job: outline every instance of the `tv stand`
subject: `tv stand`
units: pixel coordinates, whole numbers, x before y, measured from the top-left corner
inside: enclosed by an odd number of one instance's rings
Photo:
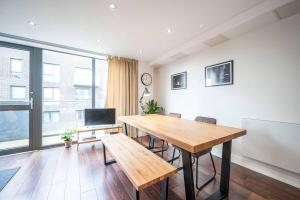
[[[81,133],[90,132],[98,131],[103,130],[111,130],[111,133],[113,130],[117,130],[117,132],[120,132],[120,129],[122,132],[122,125],[120,124],[116,124],[112,125],[105,125],[89,126],[78,128],[77,133],[77,151],[79,148],[79,144],[88,143],[94,142],[101,141],[101,138],[94,137],[82,139],[81,140],[80,135]]]

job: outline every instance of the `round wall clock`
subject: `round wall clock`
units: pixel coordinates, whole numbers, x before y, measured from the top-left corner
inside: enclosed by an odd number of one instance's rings
[[[152,78],[151,74],[147,73],[143,73],[141,77],[141,81],[143,85],[148,86],[152,84]]]

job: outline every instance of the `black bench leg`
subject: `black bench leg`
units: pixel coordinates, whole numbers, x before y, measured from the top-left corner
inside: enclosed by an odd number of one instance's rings
[[[165,178],[167,179],[163,180],[162,185],[162,192],[161,199],[163,200],[167,200],[168,198],[168,190],[169,178]]]
[[[133,187],[134,200],[139,200],[140,198],[139,191],[137,190]]]
[[[114,160],[107,161],[106,156],[106,149],[104,144],[102,144],[103,146],[103,151],[104,163],[105,165],[109,165],[115,163],[117,162]]]

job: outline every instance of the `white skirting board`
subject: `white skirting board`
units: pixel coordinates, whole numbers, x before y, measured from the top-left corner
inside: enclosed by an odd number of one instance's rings
[[[231,157],[231,162],[240,165],[256,172],[260,173],[277,180],[293,186],[300,189],[300,175],[295,173],[291,172],[266,164],[260,162],[246,157],[234,154],[232,154]],[[221,158],[222,156],[222,152],[221,148],[213,148],[212,153],[214,155]]]

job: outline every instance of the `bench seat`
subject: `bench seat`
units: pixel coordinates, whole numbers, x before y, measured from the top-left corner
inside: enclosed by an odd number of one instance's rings
[[[176,168],[170,164],[135,141],[122,133],[117,134],[104,136],[101,138],[103,143],[104,161],[106,165],[114,163],[114,161],[107,162],[106,157],[105,149],[107,148],[111,155],[115,160],[127,176],[132,183],[136,191],[136,199],[140,198],[138,191],[139,191],[156,183],[161,181],[165,181],[164,185],[167,187],[168,183],[168,177],[176,173]]]

